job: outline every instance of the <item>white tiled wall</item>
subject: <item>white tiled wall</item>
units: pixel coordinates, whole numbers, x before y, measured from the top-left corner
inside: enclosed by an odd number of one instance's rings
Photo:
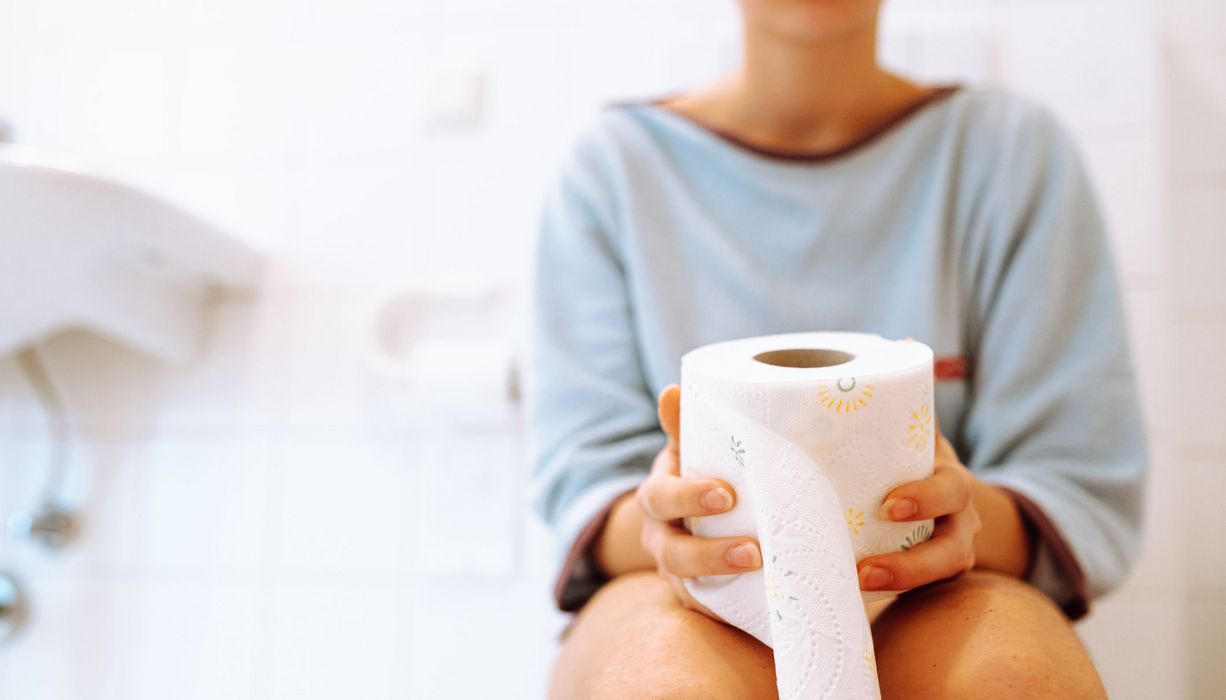
[[[44,349],[77,420],[72,492],[87,516],[82,541],[54,556],[9,539],[0,540],[0,566],[22,575],[33,601],[27,634],[0,649],[0,698],[539,697],[563,618],[549,611],[544,536],[524,511],[523,472],[508,438],[493,435],[463,459],[368,365],[373,319],[382,301],[403,289],[464,288],[480,280],[520,284],[540,188],[564,143],[597,104],[614,98],[660,94],[714,75],[735,59],[734,3],[693,0],[576,3],[557,0],[310,0],[0,0],[0,116],[23,142],[83,152],[219,221],[268,254],[272,263],[262,294],[221,304],[210,354],[191,367],[171,370],[79,332],[53,340]],[[1213,697],[1225,682],[1214,647],[1226,620],[1217,495],[1226,491],[1226,449],[1216,397],[1226,386],[1214,348],[1226,341],[1225,237],[1226,164],[1226,17],[1218,0],[900,1],[887,4],[885,57],[896,66],[932,78],[1000,82],[1048,101],[1079,138],[1103,198],[1117,243],[1155,455],[1145,558],[1129,585],[1102,604],[1082,630],[1115,698]],[[30,504],[45,449],[44,425],[11,360],[0,362],[0,514]],[[439,124],[440,80],[483,84],[484,110],[474,124]],[[1164,370],[1172,360],[1206,373],[1185,378]]]
[[[1220,350],[1226,343],[1226,289],[1221,268],[1226,259],[1226,126],[1226,5],[1210,0],[1176,0],[1163,4],[1163,87],[1167,114],[1165,136],[1168,152],[1166,182],[1174,337],[1180,349],[1180,367],[1197,368],[1191,384],[1195,391],[1180,393],[1182,428],[1174,458],[1181,466],[1184,480],[1180,504],[1186,516],[1178,521],[1187,543],[1183,551],[1186,586],[1184,617],[1187,634],[1189,691],[1197,697],[1220,697],[1226,686],[1226,654],[1220,642],[1226,623],[1226,558],[1219,543],[1224,532],[1222,510],[1212,494],[1226,486],[1226,434],[1220,429],[1226,412],[1209,398],[1226,390],[1226,378]]]

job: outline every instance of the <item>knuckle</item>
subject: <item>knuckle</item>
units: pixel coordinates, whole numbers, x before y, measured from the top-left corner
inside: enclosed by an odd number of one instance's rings
[[[960,481],[969,492],[976,480],[970,470],[958,464],[955,469]]]
[[[649,552],[655,555],[657,550],[656,541],[656,536],[654,530],[651,525],[649,520],[644,526],[640,532],[640,544],[644,550]]]
[[[974,512],[971,522],[971,526],[972,532],[976,535],[980,534],[983,529],[983,523],[982,519],[977,512]]]
[[[960,543],[959,548],[960,561],[964,563],[964,568],[968,569],[972,566],[975,559],[975,551],[973,539],[967,539]]]
[[[671,572],[675,561],[676,555],[671,546],[665,542],[657,542],[655,553],[657,562],[662,569],[667,572]]]
[[[724,555],[726,547],[712,543],[704,548],[701,557],[702,564],[705,571],[714,573],[721,571],[726,568],[724,561]]]
[[[963,479],[960,483],[960,487],[958,490],[957,500],[958,510],[965,510],[971,501],[971,491],[970,484]]]
[[[644,511],[650,515],[653,511],[652,495],[656,484],[656,478],[653,476],[645,480],[636,491],[636,497]]]
[[[668,571],[675,574],[676,572],[681,571],[685,561],[685,555],[683,550],[676,538],[670,538],[661,548],[660,556],[658,558],[662,566]]]
[[[667,490],[665,486],[658,478],[645,492],[643,496],[644,500],[643,506],[646,512],[654,518],[659,519],[667,504]]]

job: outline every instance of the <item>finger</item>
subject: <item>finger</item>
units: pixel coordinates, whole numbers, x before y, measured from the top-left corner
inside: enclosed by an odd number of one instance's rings
[[[939,425],[939,417],[934,409],[932,412],[933,426],[933,430],[935,438],[934,443],[934,455],[939,455],[941,450],[941,442],[944,438]]]
[[[680,462],[679,453],[675,450],[666,448],[658,452],[652,463],[651,472],[651,476],[662,475],[678,476],[680,473]]]
[[[661,569],[668,574],[685,578],[742,573],[759,569],[762,563],[760,549],[752,538],[706,538],[674,533],[663,534],[655,539],[653,552]]]
[[[662,575],[666,573],[660,565],[656,553],[661,550],[665,539],[674,535],[684,535],[689,534],[687,530],[675,522],[656,521],[648,519],[644,521],[640,537],[640,543],[643,549],[651,554],[656,561],[658,570]]]
[[[937,465],[932,476],[922,480],[908,483],[898,487],[888,493],[880,509],[880,518],[891,521],[909,521],[930,519],[962,511],[966,507],[971,495],[970,483],[963,468],[942,463]]]
[[[934,458],[936,463],[951,461],[955,463],[961,463],[951,442],[937,428],[935,431],[936,438],[935,443],[935,454]]]
[[[656,520],[667,521],[683,518],[718,514],[730,510],[735,504],[734,492],[726,482],[714,479],[675,476],[670,474],[654,474],[640,486],[637,493],[641,506],[648,516]]]
[[[680,387],[676,385],[669,385],[660,393],[658,401],[658,416],[661,427],[668,437],[668,449],[676,454],[679,450],[680,424]]]
[[[938,527],[932,539],[915,546],[906,551],[875,556],[864,559],[858,565],[861,589],[867,591],[896,591],[909,589],[956,575],[972,568],[974,563],[973,535],[953,522],[947,522]]]

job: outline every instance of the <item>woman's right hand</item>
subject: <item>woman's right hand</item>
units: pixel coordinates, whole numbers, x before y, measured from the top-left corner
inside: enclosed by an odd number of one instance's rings
[[[720,514],[731,510],[735,503],[735,495],[731,487],[722,480],[679,476],[680,388],[672,384],[661,393],[658,404],[659,421],[668,438],[667,446],[655,457],[650,475],[637,490],[637,500],[644,513],[641,541],[643,548],[654,557],[659,574],[668,581],[682,602],[689,608],[717,617],[690,597],[683,579],[701,576],[744,573],[761,568],[762,558],[757,540],[749,537],[705,538],[692,535],[683,526],[682,519]]]

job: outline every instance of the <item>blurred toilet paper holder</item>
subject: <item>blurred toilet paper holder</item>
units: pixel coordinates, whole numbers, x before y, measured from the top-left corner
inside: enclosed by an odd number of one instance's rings
[[[514,336],[514,295],[505,288],[489,287],[483,289],[451,292],[404,292],[392,295],[379,307],[373,320],[372,337],[368,352],[368,366],[379,378],[413,389],[415,398],[437,410],[475,416],[497,407],[475,403],[515,406],[520,402],[520,374]]]
[[[26,615],[26,606],[23,591],[14,575],[4,571],[0,571],[0,645],[14,636],[24,623]]]

